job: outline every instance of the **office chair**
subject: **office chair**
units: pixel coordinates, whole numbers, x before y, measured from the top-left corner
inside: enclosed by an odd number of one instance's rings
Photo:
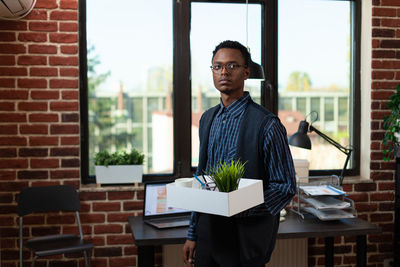
[[[68,211],[75,212],[77,225],[79,232],[79,236],[72,234],[63,234],[43,236],[29,239],[24,246],[34,252],[34,256],[31,267],[34,267],[37,258],[54,255],[69,253],[83,252],[85,259],[86,266],[90,267],[90,258],[93,247],[93,243],[88,243],[83,240],[83,235],[79,216],[80,204],[79,198],[77,192],[72,186],[66,185],[59,185],[55,186],[30,187],[22,190],[19,195],[17,212],[19,216],[19,247],[20,267],[24,266],[22,257],[23,245],[23,216],[35,213],[42,213],[60,211]]]

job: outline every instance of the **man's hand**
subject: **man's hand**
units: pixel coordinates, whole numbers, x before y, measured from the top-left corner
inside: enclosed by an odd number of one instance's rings
[[[184,263],[188,266],[193,267],[194,265],[194,253],[196,245],[196,243],[195,241],[187,240],[186,241],[183,247],[183,257]]]

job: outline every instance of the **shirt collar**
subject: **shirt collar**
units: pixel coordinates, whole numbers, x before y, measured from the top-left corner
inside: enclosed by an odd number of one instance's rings
[[[220,108],[217,114],[215,115],[219,116],[224,112],[225,112],[235,117],[241,114],[241,112],[243,112],[246,106],[246,105],[251,98],[249,92],[245,91],[242,97],[241,97],[235,101],[230,105],[227,107],[224,106],[222,102],[222,100],[220,100]]]

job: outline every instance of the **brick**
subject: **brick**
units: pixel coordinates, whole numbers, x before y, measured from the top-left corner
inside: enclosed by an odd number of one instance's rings
[[[377,69],[399,69],[400,67],[400,63],[399,61],[389,60],[372,60],[372,68]]]
[[[0,170],[0,180],[4,180],[2,181],[9,180],[7,181],[15,180],[16,178],[16,171],[10,171]]]
[[[43,169],[54,168],[58,168],[59,166],[59,160],[57,159],[32,159],[31,158],[30,163],[31,168],[37,169],[38,168]]]
[[[7,54],[21,54],[26,52],[26,49],[24,45],[22,44],[0,44],[0,53]]]
[[[128,210],[141,210],[143,206],[143,202],[141,201],[131,201],[127,202],[124,202],[123,205],[123,210],[127,211]]]
[[[373,50],[372,53],[372,57],[375,58],[396,58],[396,52],[393,50]]]
[[[124,254],[127,255],[137,255],[138,253],[137,247],[132,245],[133,246],[127,246],[129,247],[125,246],[124,249]]]
[[[31,68],[30,69],[30,76],[48,76],[46,77],[53,76],[57,76],[58,74],[58,70],[55,68],[37,68],[33,67]]]
[[[55,43],[77,43],[78,41],[78,34],[76,33],[72,34],[68,33],[51,33],[49,39],[50,37],[50,42]]]
[[[23,111],[48,111],[47,102],[21,102],[19,103],[18,104],[18,110]]]
[[[377,211],[377,206],[379,206],[375,203],[357,203],[356,202],[355,207],[358,213],[359,212],[373,212]]]
[[[93,211],[120,211],[121,207],[120,203],[118,202],[108,202],[106,203],[93,203]]]
[[[394,199],[394,194],[391,192],[379,193],[381,192],[374,192],[376,193],[371,193],[370,196],[371,201],[393,201]]]
[[[383,100],[387,99],[392,95],[393,95],[392,91],[374,91],[372,92],[371,93],[371,99],[376,100]],[[380,103],[373,103],[378,105],[376,108],[374,108],[375,106],[375,104],[372,108],[372,109],[378,109]]]
[[[372,41],[372,48],[378,48],[380,45],[380,40],[374,39]]]
[[[14,103],[10,102],[1,102],[0,105],[0,111],[13,111],[15,110],[15,106]]]
[[[47,35],[44,33],[19,33],[18,36],[18,40],[21,42],[46,42],[47,40]]]
[[[54,157],[61,156],[61,157],[66,156],[79,156],[79,148],[71,147],[58,147],[56,148],[51,148],[50,151],[50,156]]]
[[[23,134],[39,134],[44,135],[48,134],[48,125],[20,125],[20,133]]]
[[[61,52],[64,54],[77,54],[78,52],[78,46],[74,45],[75,46],[61,46]]]
[[[79,196],[81,201],[86,201],[91,200],[89,201],[96,200],[106,200],[106,192],[80,192]]]
[[[379,203],[379,211],[393,211],[395,207],[394,203],[392,202],[388,202],[384,203],[386,202],[382,203],[383,202]]]
[[[47,114],[39,113],[32,113],[34,114],[29,114],[29,122],[57,122],[59,121],[58,116],[58,114],[52,113],[54,114],[46,113]]]
[[[57,52],[57,47],[53,45],[40,45],[34,44],[36,45],[29,45],[28,49],[29,53],[34,54],[56,54]]]
[[[79,134],[79,125],[51,125],[50,127],[50,131],[52,135],[53,135],[62,134],[60,135],[67,134]]]
[[[350,195],[349,193],[349,198],[356,202],[364,202],[368,201],[368,194],[364,193],[351,193]]]
[[[395,28],[400,26],[400,19],[381,19],[381,26],[386,27],[391,27]]]
[[[47,221],[45,221],[49,224],[75,224],[75,216],[73,215],[58,215],[54,216],[48,216]]]
[[[19,21],[6,20],[2,20],[2,21],[0,24],[0,30],[17,31],[23,31],[27,30],[27,22],[25,21],[17,20]]]
[[[379,27],[380,25],[381,20],[378,18],[373,18],[372,21],[372,26],[374,26]]]
[[[74,10],[78,9],[78,1],[72,0],[61,0],[60,3],[60,8],[63,9],[76,9]]]
[[[53,79],[51,80],[50,81],[50,88],[78,88],[79,86],[79,84],[78,79]]]
[[[32,146],[57,146],[58,144],[58,138],[56,137],[29,137],[29,145]]]
[[[48,235],[52,235],[59,234],[61,228],[58,226],[43,226],[39,227],[32,227],[31,232],[32,230],[32,236],[36,237],[41,236]]]
[[[2,159],[0,162],[0,168],[4,169],[17,168],[27,168],[28,166],[28,161],[25,159]]]
[[[390,213],[381,213],[377,214],[375,213],[370,215],[370,220],[372,223],[377,222],[381,222],[392,221],[393,219],[393,215]]]
[[[52,13],[51,11],[50,18],[52,20],[61,21],[66,20],[77,21],[78,19],[78,13],[75,11],[53,11]]]
[[[393,173],[389,172],[371,172],[370,177],[372,180],[376,181],[380,180],[378,181],[387,180],[392,180],[393,178]]]
[[[76,68],[60,68],[60,76],[69,77],[78,77],[79,75],[79,70]]]
[[[122,258],[110,258],[110,260],[109,267],[117,267],[132,266],[136,266],[136,257],[126,257]]]
[[[79,170],[53,170],[55,171],[50,171],[51,178],[56,179],[67,179],[76,178],[80,178],[80,174]]]
[[[72,56],[66,57],[68,56],[63,57],[57,56],[52,56],[49,58],[49,62],[51,66],[78,66],[78,57],[74,56]]]
[[[44,79],[18,79],[17,84],[18,87],[21,88],[47,88],[47,81]]]
[[[122,225],[118,224],[109,224],[105,225],[94,225],[94,234],[101,234],[114,233],[118,234],[122,233],[123,229]]]
[[[140,190],[142,191],[136,191],[136,199],[140,200],[144,200],[144,190]]]
[[[79,92],[76,90],[65,90],[63,91],[62,92],[62,99],[67,100],[79,100]]]
[[[35,21],[29,23],[29,30],[32,31],[37,31],[50,32],[54,32],[58,30],[57,23],[58,22],[47,22],[41,21],[37,22]]]
[[[128,217],[135,215],[131,212],[121,213],[123,212],[113,213],[108,212],[107,215],[107,222],[121,222],[126,223],[128,221]]]
[[[25,19],[30,20],[47,20],[48,14],[46,10],[43,10],[33,9],[31,13],[25,17]]]
[[[15,56],[9,56],[5,55],[7,56],[0,56],[0,65],[3,66],[8,66],[15,65],[16,61],[15,60]]]
[[[40,181],[31,181],[31,185],[34,186],[51,186],[60,185],[60,182],[52,181],[42,181],[38,180]]]
[[[26,76],[28,73],[27,68],[23,67],[0,67],[0,76]]]
[[[121,191],[119,192],[108,192],[108,200],[132,200],[134,197],[134,192],[130,191]]]
[[[32,180],[43,179],[48,179],[48,171],[35,171],[32,170],[28,171],[18,171],[18,179],[24,180],[28,179]]]
[[[0,78],[0,88],[15,88],[15,79],[11,78]],[[1,95],[1,90],[0,93]]]
[[[395,30],[393,29],[372,29],[372,37],[387,37],[392,38],[390,37],[395,37]],[[384,40],[381,43],[381,47],[383,47],[382,45]]]
[[[377,188],[375,183],[359,183],[354,185],[356,193],[357,192],[363,192],[376,191]]]
[[[105,215],[103,214],[98,214],[94,213],[88,214],[82,214],[81,212],[80,217],[82,225],[83,224],[90,223],[88,224],[99,223],[104,223],[105,221]]]
[[[52,99],[54,100],[59,99],[59,91],[49,90],[42,90],[38,91],[32,90],[30,92],[32,100],[33,99],[42,100],[46,99],[48,100]]]
[[[61,167],[63,168],[80,167],[80,160],[78,159],[62,159],[61,163]]]
[[[79,145],[80,143],[79,137],[61,137],[61,145]]]
[[[19,56],[18,59],[18,64],[21,65],[30,65],[28,66],[35,65],[46,65],[47,63],[47,58],[44,56]]]
[[[76,101],[72,102],[54,102],[50,103],[50,110],[53,111],[77,111],[79,110],[79,106],[78,102],[74,102]]]
[[[79,114],[77,113],[63,113],[61,116],[62,123],[63,122],[79,122]]]
[[[0,147],[1,145],[18,146],[22,146],[27,144],[26,139],[25,137],[0,137]]]
[[[14,32],[0,32],[0,41],[5,42],[11,42],[16,41],[16,33]]]
[[[48,155],[48,149],[46,148],[22,148],[20,149],[19,150],[19,154],[17,154],[21,157],[47,157]]]
[[[370,88],[375,89],[395,89],[397,84],[399,83],[395,82],[388,82],[384,81],[386,82],[372,82],[372,87]]]
[[[0,113],[0,122],[4,122],[8,123],[13,122],[26,122],[26,114],[22,113]]]
[[[7,125],[2,125],[0,128],[0,134],[9,135],[13,135],[18,133],[18,129],[17,125],[13,124],[5,124]]]
[[[0,158],[4,158],[5,157],[9,158],[12,157],[16,157],[17,153],[16,154],[16,149],[14,148],[0,148]]]
[[[85,237],[85,241],[86,240],[89,242],[94,244],[94,246],[98,247],[105,246],[105,238],[102,236],[87,236],[89,237]],[[107,267],[107,265],[104,266]],[[96,264],[95,266],[97,266]]]
[[[56,0],[40,0],[42,1],[38,1],[35,7],[35,8],[39,8],[54,9],[58,7],[57,2]]]
[[[381,5],[384,6],[400,6],[400,2],[397,0],[381,0]]]
[[[381,40],[381,47],[384,48],[400,48],[400,40]]]
[[[378,191],[386,191],[395,190],[395,183],[393,182],[382,182],[378,184]]]
[[[60,26],[59,24],[60,29],[58,29],[62,32],[78,32],[79,28],[78,27],[78,23],[72,22],[60,22]]]
[[[372,15],[375,16],[392,17],[396,17],[396,10],[392,8],[385,8],[373,7],[372,10]]]

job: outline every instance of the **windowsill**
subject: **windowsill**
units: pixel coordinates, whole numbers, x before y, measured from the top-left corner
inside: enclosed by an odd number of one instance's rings
[[[343,180],[343,184],[350,184],[365,183],[369,183],[373,182],[373,180],[361,177],[362,176],[345,176]]]
[[[134,183],[136,184],[128,185],[103,185],[103,186],[96,184],[81,184],[80,189],[81,192],[100,192],[119,191],[140,191],[144,190],[144,188],[143,183]]]

